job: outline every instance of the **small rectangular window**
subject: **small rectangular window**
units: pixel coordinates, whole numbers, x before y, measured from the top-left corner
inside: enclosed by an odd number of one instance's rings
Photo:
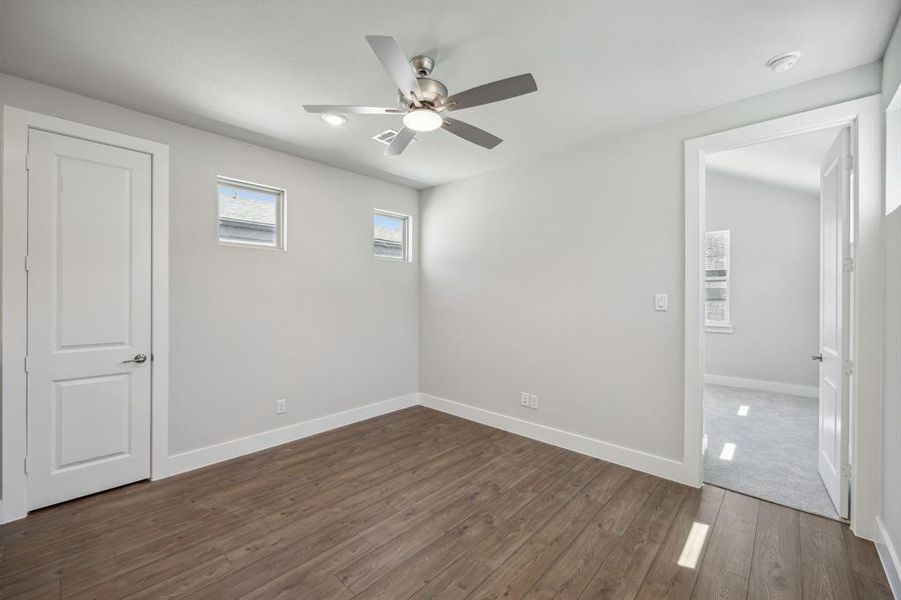
[[[284,249],[285,236],[284,232],[285,194],[284,190],[220,177],[218,181],[218,238],[220,243]]]
[[[373,218],[374,235],[373,240],[374,257],[378,258],[402,261],[410,261],[409,243],[410,239],[410,217],[385,211],[375,210]]]
[[[730,230],[705,232],[705,323],[708,331],[727,332],[732,332],[730,310],[730,298],[729,279],[731,266],[730,261]]]

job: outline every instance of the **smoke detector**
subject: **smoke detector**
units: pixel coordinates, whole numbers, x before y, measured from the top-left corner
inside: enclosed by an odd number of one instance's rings
[[[786,72],[793,67],[800,57],[801,53],[799,52],[790,52],[788,53],[781,54],[772,58],[765,64],[776,73]]]

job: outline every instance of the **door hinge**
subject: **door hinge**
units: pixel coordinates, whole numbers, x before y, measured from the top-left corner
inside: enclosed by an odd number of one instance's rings
[[[854,366],[852,361],[848,360],[843,362],[843,373],[846,375],[852,375],[854,370]]]
[[[843,477],[849,478],[851,477],[852,469],[851,464],[847,463],[843,463],[842,466],[841,473]]]
[[[854,259],[850,257],[843,258],[843,262],[842,269],[843,267],[843,272],[848,273],[854,272]]]
[[[23,461],[24,465],[23,466],[25,475],[26,474],[28,474],[28,457],[26,456]]]
[[[850,172],[853,171],[854,167],[854,156],[850,154],[845,157],[845,167],[846,171]]]
[[[24,267],[26,272],[30,270],[30,266],[29,255],[25,255],[24,260]]]
[[[26,355],[24,358],[24,369],[27,374],[28,371],[28,358]]]
[[[25,167],[26,171],[30,170],[31,168],[31,161],[30,154],[26,154],[25,159]]]

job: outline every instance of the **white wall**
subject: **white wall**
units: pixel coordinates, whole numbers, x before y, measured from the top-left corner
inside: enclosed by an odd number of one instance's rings
[[[706,333],[706,374],[809,386],[817,386],[818,365],[808,358],[818,349],[819,280],[819,195],[747,179],[707,171],[706,184],[706,231],[727,229],[731,231],[730,316],[734,329],[732,333]]]
[[[571,432],[659,457],[681,461],[683,446],[683,142],[687,139],[880,92],[880,64],[873,64],[706,111],[686,118],[599,140],[580,149],[428,190],[423,194],[420,299],[421,321],[421,392]],[[520,391],[536,392],[541,398],[539,411],[519,407]],[[669,293],[670,312],[653,312],[653,294]]]
[[[372,210],[376,207],[409,214],[418,222],[417,191],[209,133],[13,77],[0,75],[0,99],[3,103],[168,144],[171,152],[170,215],[170,454],[203,447],[414,392],[418,390],[418,266],[374,260],[372,254]],[[288,190],[288,241],[286,252],[218,246],[216,236],[216,175],[268,184]],[[275,415],[275,399],[287,398],[287,416]]]
[[[882,519],[896,553],[901,554],[901,209],[896,209],[885,221],[886,248],[885,263],[885,336],[883,416],[883,476]],[[901,82],[901,20],[895,29],[885,56],[882,85],[884,106],[888,105]],[[901,584],[895,592],[901,595]]]
[[[901,558],[901,207],[886,218],[885,233],[886,237],[885,312],[883,423],[883,468],[882,521],[897,554]],[[901,562],[898,566],[901,577]]]

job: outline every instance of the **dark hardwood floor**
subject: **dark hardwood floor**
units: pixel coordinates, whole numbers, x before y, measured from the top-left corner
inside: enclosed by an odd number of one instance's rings
[[[162,481],[132,485],[35,512],[26,519],[0,527],[0,598],[66,598],[335,599],[554,598],[747,598],[874,599],[891,597],[873,545],[855,537],[845,525],[709,486],[698,490],[422,408],[416,407]]]

